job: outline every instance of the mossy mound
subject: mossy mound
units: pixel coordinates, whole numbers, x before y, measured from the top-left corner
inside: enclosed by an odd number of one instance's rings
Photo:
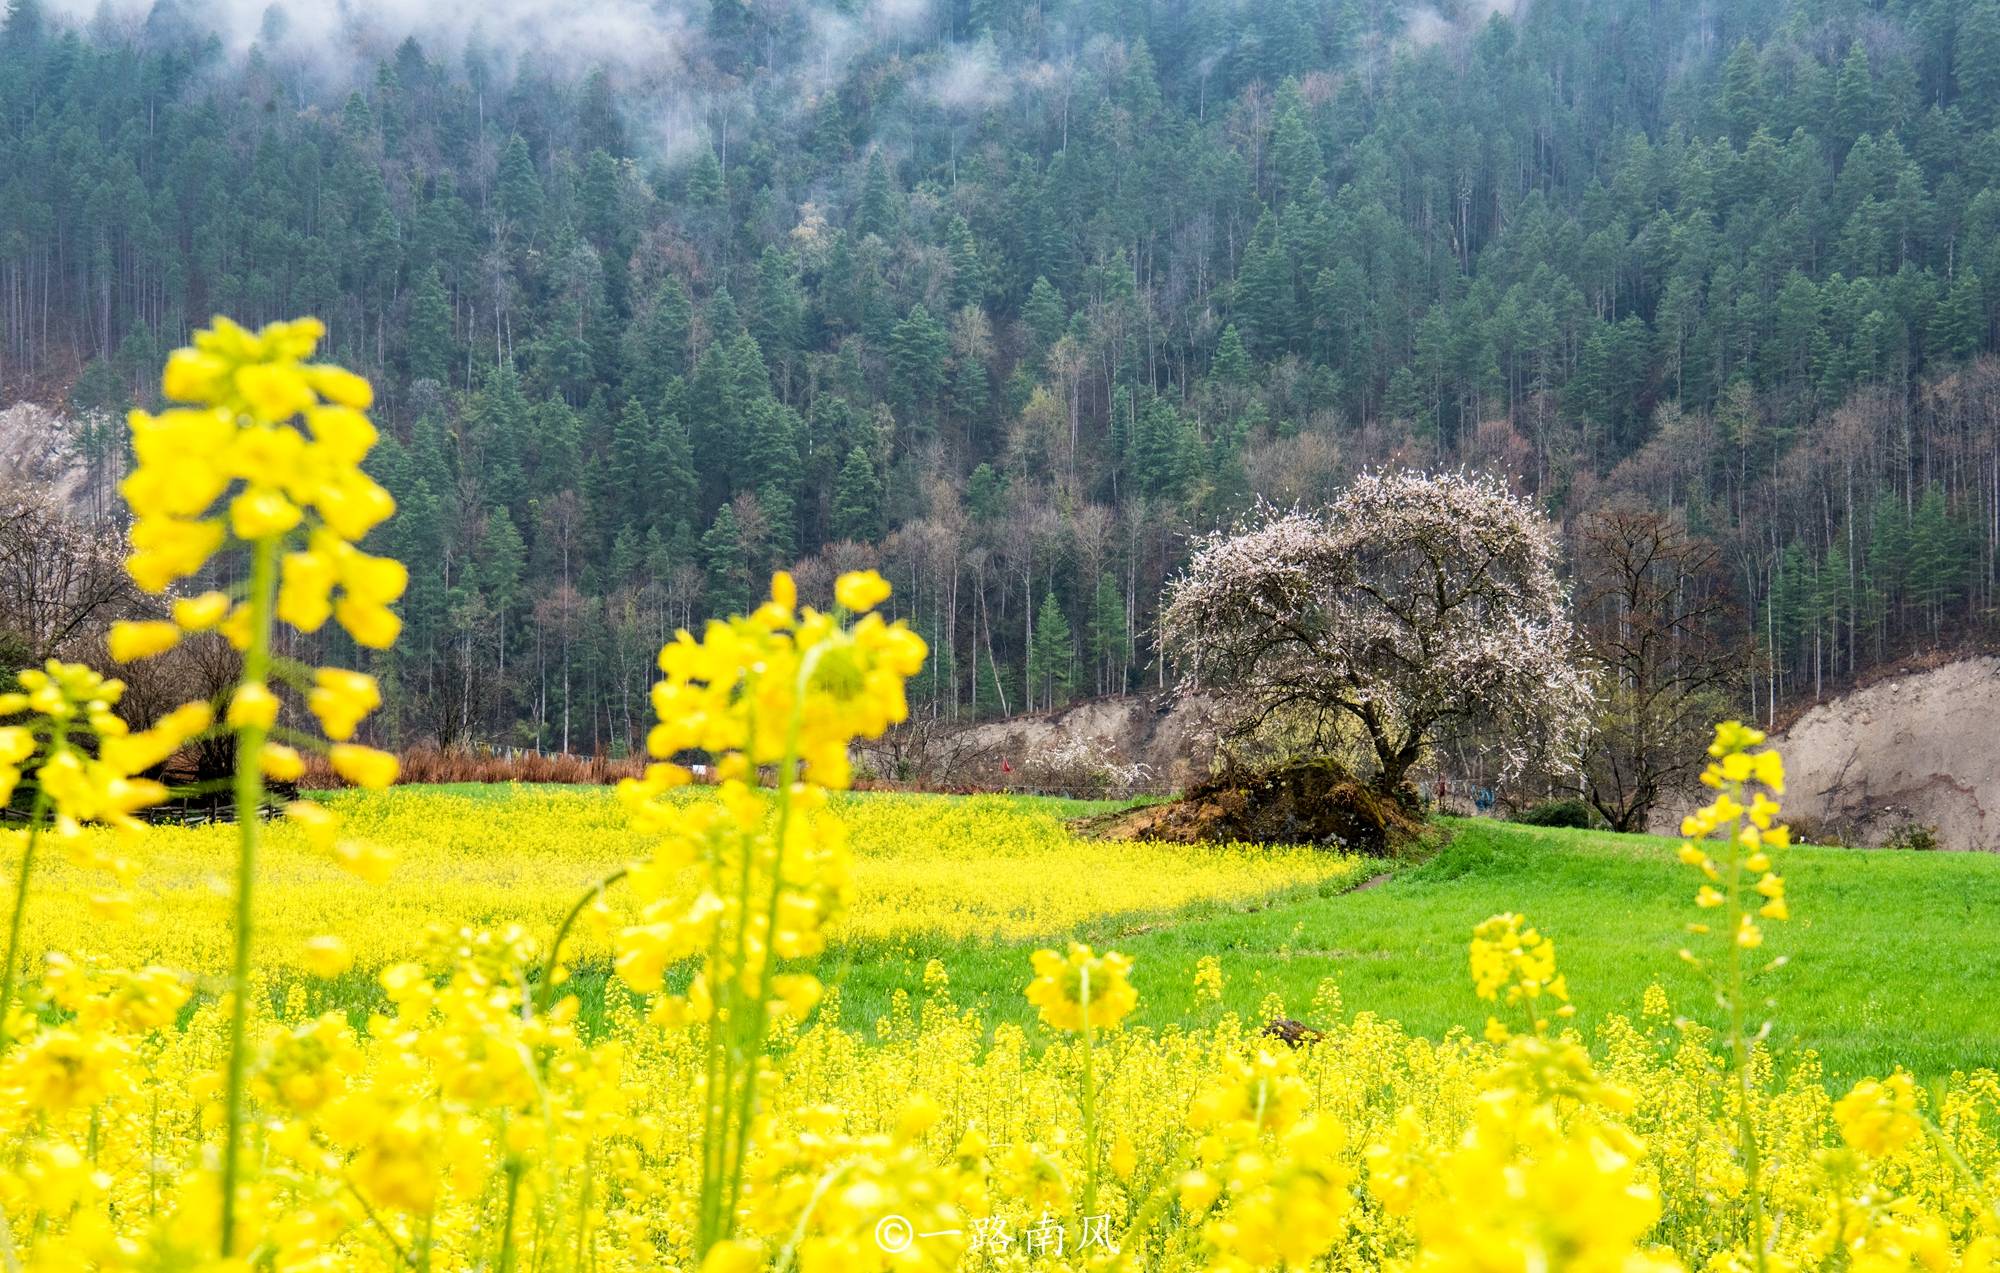
[[[1196,785],[1172,801],[1085,819],[1080,829],[1106,839],[1145,839],[1179,843],[1230,842],[1316,846],[1376,856],[1391,855],[1420,839],[1425,827],[1404,803],[1368,787],[1333,760],[1297,761],[1259,772],[1229,771]]]

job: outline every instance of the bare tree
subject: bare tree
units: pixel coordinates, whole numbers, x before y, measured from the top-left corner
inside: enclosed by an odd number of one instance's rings
[[[1591,516],[1580,531],[1578,609],[1587,655],[1600,684],[1591,746],[1584,769],[1587,798],[1615,831],[1642,830],[1659,797],[1685,782],[1698,767],[1709,725],[1727,709],[1730,686],[1740,673],[1746,651],[1725,641],[1732,610],[1722,586],[1723,556],[1713,544],[1693,536],[1674,518],[1647,509],[1610,509]]]
[[[112,525],[87,526],[71,516],[38,488],[17,486],[0,503],[0,625],[19,639],[24,656],[36,663],[71,650],[83,639],[95,640],[109,619],[131,606],[138,598],[123,567],[123,535]]]
[[[242,656],[226,641],[213,634],[201,639],[186,640],[162,656],[122,666],[118,676],[127,686],[119,705],[121,712],[134,727],[147,728],[170,711],[192,700],[214,701],[241,680]],[[212,731],[164,763],[166,778],[171,783],[225,784],[234,769],[236,742],[233,731]]]
[[[125,540],[122,524],[91,513],[86,466],[76,455],[71,425],[38,408],[23,404],[0,414],[0,531],[0,634],[16,661],[38,663],[52,656],[86,657],[109,620],[132,609],[139,597],[123,567]]]
[[[885,732],[880,738],[857,746],[857,752],[877,777],[933,790],[975,789],[992,782],[998,757],[1004,749],[1005,736],[995,736],[994,731],[961,725],[936,716],[912,715],[907,721]]]
[[[1566,593],[1556,574],[1557,543],[1547,519],[1490,479],[1459,474],[1363,473],[1324,512],[1262,510],[1258,524],[1208,538],[1169,589],[1163,625],[1166,649],[1185,664],[1187,688],[1207,688],[1224,698],[1236,720],[1230,732],[1239,738],[1274,724],[1301,731],[1308,747],[1325,750],[1358,732],[1374,758],[1378,788],[1396,793],[1411,767],[1450,731],[1480,729],[1502,739],[1500,770],[1512,775],[1531,761],[1557,769],[1572,768],[1592,697],[1587,678],[1576,668]]]

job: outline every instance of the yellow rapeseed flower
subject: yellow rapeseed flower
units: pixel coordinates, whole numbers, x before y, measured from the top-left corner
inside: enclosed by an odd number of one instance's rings
[[[379,789],[391,785],[397,777],[399,765],[395,755],[375,749],[347,743],[336,743],[330,748],[329,759],[336,772],[346,780],[364,788]]]
[[[1081,1031],[1087,1022],[1092,1029],[1115,1028],[1137,1005],[1137,992],[1128,979],[1133,965],[1128,957],[1113,951],[1098,957],[1088,945],[1072,942],[1066,956],[1049,949],[1037,950],[1031,958],[1036,976],[1025,991],[1028,1001],[1039,1008],[1041,1019],[1055,1029]]]
[[[153,620],[149,621],[118,621],[112,625],[107,638],[108,651],[116,662],[128,662],[149,658],[167,652],[180,642],[181,629],[172,622]]]
[[[1922,1126],[1918,1119],[1915,1085],[1910,1075],[1899,1070],[1884,1080],[1864,1078],[1834,1105],[1833,1115],[1843,1139],[1856,1150],[1873,1157],[1884,1157],[1894,1154],[1921,1137]]]
[[[260,765],[265,776],[276,781],[295,781],[304,775],[305,769],[305,760],[296,749],[284,744],[266,742],[260,751]]]
[[[185,404],[160,413],[135,411],[130,416],[137,466],[121,487],[134,512],[132,572],[151,591],[196,572],[223,543],[225,524],[214,506],[227,495],[227,529],[246,542],[283,536],[316,518],[315,537],[349,545],[393,512],[393,500],[359,469],[376,434],[361,412],[371,399],[365,381],[341,369],[307,362],[325,329],[314,319],[272,324],[253,334],[222,318],[196,335],[194,345],[171,355],[161,384],[168,399]],[[211,611],[185,617],[215,620]]]
[[[307,697],[307,706],[318,719],[327,737],[336,741],[345,741],[351,738],[362,719],[381,705],[380,689],[374,677],[345,669],[327,667],[315,670],[312,688]]]
[[[891,587],[875,570],[846,573],[836,581],[835,598],[841,606],[857,614],[872,610],[890,595]]]
[[[198,632],[210,630],[220,624],[230,611],[231,603],[227,594],[217,591],[210,591],[192,597],[177,599],[172,606],[173,622],[186,632]]]
[[[332,978],[342,975],[352,967],[354,959],[351,949],[338,936],[323,935],[310,938],[304,945],[304,966],[319,978]]]
[[[1197,961],[1194,983],[1196,998],[1200,1000],[1219,1001],[1223,994],[1224,978],[1219,959],[1213,955],[1203,955]]]
[[[253,726],[266,732],[275,725],[281,707],[280,700],[264,683],[248,682],[237,687],[231,698],[224,721],[233,728],[240,729]]]

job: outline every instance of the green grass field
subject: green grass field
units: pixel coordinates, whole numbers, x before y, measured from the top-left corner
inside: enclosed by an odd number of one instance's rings
[[[1584,1032],[1611,1014],[1636,1015],[1646,986],[1659,981],[1677,1014],[1717,1022],[1712,991],[1680,958],[1697,878],[1674,859],[1672,839],[1530,828],[1486,821],[1453,821],[1451,842],[1431,860],[1403,867],[1359,890],[1329,885],[1242,903],[1096,921],[1069,936],[1132,954],[1141,996],[1138,1024],[1203,1024],[1227,1010],[1251,1016],[1274,990],[1294,1016],[1308,1016],[1316,986],[1330,976],[1340,987],[1345,1012],[1372,1011],[1425,1035],[1482,1027],[1487,1009],[1470,991],[1465,955],[1471,926],[1496,911],[1519,910],[1556,939]],[[1833,1082],[1903,1066],[1928,1077],[2000,1062],[2000,1018],[1987,995],[2000,962],[2000,858],[1798,847],[1782,859],[1794,919],[1769,926],[1764,954],[1789,960],[1761,984],[1774,1001],[1772,1039],[1780,1047],[1817,1049]],[[839,952],[846,1018],[861,1025],[887,1010],[897,989],[921,993],[923,966],[933,956],[947,964],[955,999],[978,1003],[992,1019],[1026,1022],[1032,1014],[1020,996],[1032,944],[942,943],[907,940]],[[1218,954],[1228,980],[1222,1004],[1197,1004],[1191,983],[1197,959]]]
[[[845,806],[856,856],[856,894],[820,972],[841,988],[842,1023],[864,1030],[892,1010],[898,992],[922,995],[927,961],[945,964],[954,1001],[993,1022],[1029,1023],[1033,1013],[1022,997],[1032,949],[1075,938],[1132,955],[1141,999],[1136,1025],[1203,1027],[1229,1011],[1254,1020],[1273,993],[1291,1016],[1312,1021],[1316,988],[1332,978],[1346,1014],[1371,1011],[1426,1037],[1482,1028],[1488,1009],[1469,988],[1466,947],[1473,925],[1498,911],[1519,911],[1554,938],[1586,1034],[1611,1014],[1636,1015],[1648,985],[1661,983],[1676,1014],[1718,1024],[1712,992],[1679,958],[1698,878],[1674,858],[1674,841],[1456,819],[1428,860],[1390,865],[1288,853],[1219,853],[1077,840],[1063,820],[1116,806],[1030,798],[861,795]],[[1832,1083],[1903,1066],[1928,1077],[2000,1063],[2000,1014],[1988,1005],[1988,982],[2000,965],[2000,856],[1796,848],[1780,856],[1794,919],[1766,925],[1765,955],[1789,960],[1765,980],[1777,1046],[1818,1050]],[[265,946],[281,969],[309,934],[337,927],[353,935],[358,961],[349,974],[308,988],[311,1008],[343,1006],[359,1017],[382,1002],[375,976],[385,962],[409,957],[426,925],[519,922],[542,933],[594,878],[648,850],[604,788],[414,786],[333,797],[363,832],[398,847],[398,867],[382,886],[355,881],[274,830],[260,902]],[[120,958],[180,967],[215,967],[228,896],[212,880],[227,827],[158,832],[147,876],[163,900]],[[47,948],[89,945],[91,876],[54,864],[35,916]],[[602,947],[581,957],[575,983],[593,1020],[613,987]],[[1206,954],[1219,957],[1227,982],[1222,1003],[1196,1000],[1193,970]],[[272,983],[278,1002],[295,971]]]

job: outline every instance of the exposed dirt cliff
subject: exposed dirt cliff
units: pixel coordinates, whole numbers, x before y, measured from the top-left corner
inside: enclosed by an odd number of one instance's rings
[[[1866,845],[1889,842],[1911,827],[1932,827],[1942,848],[2000,851],[2000,658],[1980,656],[1872,684],[1807,711],[1774,740],[1785,752],[1788,774],[1785,812],[1810,834],[1815,828]]]

